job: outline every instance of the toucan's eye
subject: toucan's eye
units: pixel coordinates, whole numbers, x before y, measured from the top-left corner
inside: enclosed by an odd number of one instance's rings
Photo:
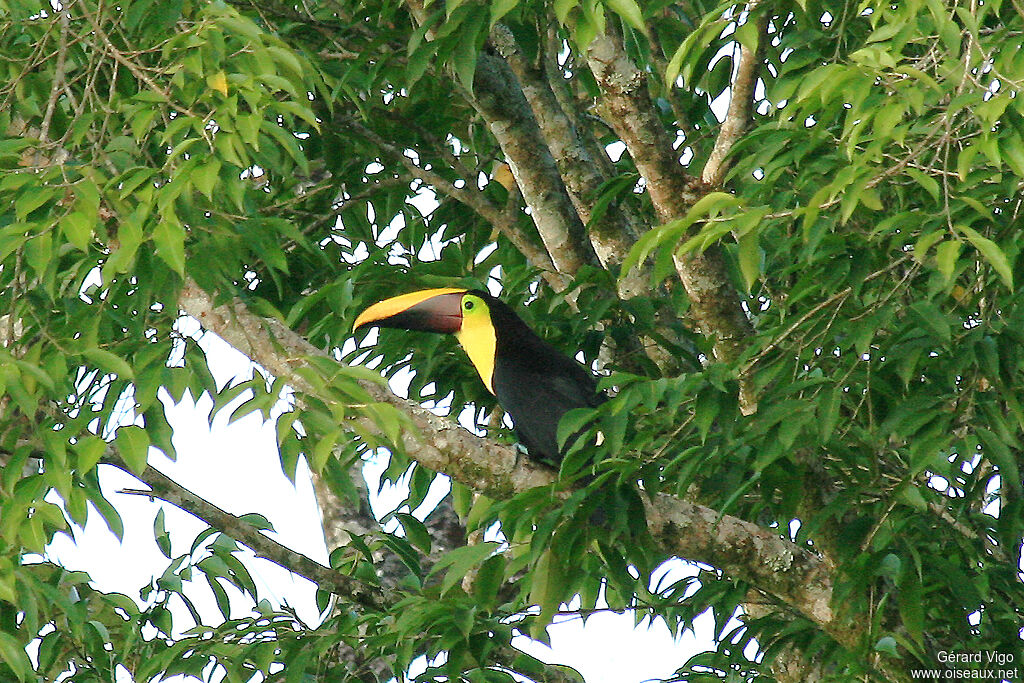
[[[465,309],[468,310],[472,309],[474,307],[474,303],[470,300],[468,300],[463,303]]]

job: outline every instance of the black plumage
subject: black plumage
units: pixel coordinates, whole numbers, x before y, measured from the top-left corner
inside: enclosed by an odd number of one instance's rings
[[[493,388],[498,404],[511,416],[517,436],[532,458],[556,466],[561,462],[563,451],[558,448],[557,432],[560,419],[571,409],[597,407],[606,400],[605,395],[597,390],[597,381],[589,370],[542,339],[504,302],[481,291],[472,291],[487,302],[496,332],[496,346]]]

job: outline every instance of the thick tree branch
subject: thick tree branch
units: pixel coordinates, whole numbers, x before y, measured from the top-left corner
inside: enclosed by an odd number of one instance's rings
[[[486,456],[487,466],[482,469],[476,459],[481,458],[480,440],[452,421],[437,415],[413,402],[399,397],[376,383],[361,382],[373,400],[394,405],[406,412],[422,434],[422,439],[410,433],[403,434],[403,445],[408,455],[430,469],[447,474],[480,492],[499,498],[506,498],[516,491],[541,485],[550,472],[518,457],[514,447],[492,443]],[[315,347],[277,320],[257,316],[249,312],[243,303],[236,300],[229,304],[215,305],[213,297],[191,281],[187,281],[179,296],[179,306],[204,326],[277,377],[282,377],[299,392],[316,395],[317,390],[296,371],[308,366],[307,359],[313,356],[335,360],[330,354]]]
[[[614,269],[620,264],[640,232],[616,206],[610,205],[604,215],[594,221],[591,208],[600,187],[608,179],[600,171],[601,166],[583,143],[575,126],[560,104],[545,74],[526,59],[511,32],[503,24],[496,24],[490,32],[490,42],[508,64],[519,83],[539,128],[556,163],[559,172],[578,215],[589,227],[589,238],[603,266]],[[639,270],[624,275],[620,285],[620,297],[630,298],[648,290]]]
[[[646,179],[647,190],[659,219],[663,223],[683,217],[706,190],[702,182],[686,172],[678,162],[671,135],[658,118],[647,88],[647,75],[636,68],[626,53],[619,37],[610,32],[596,36],[587,51],[588,62],[602,91],[602,99],[612,126],[625,144],[640,174]],[[674,258],[676,270],[690,299],[692,317],[702,333],[712,339],[714,355],[719,361],[732,362],[739,356],[753,330],[740,304],[738,294],[731,282],[723,255],[715,244],[700,253],[692,252]],[[740,406],[746,414],[756,411],[756,400],[750,383],[741,378]]]
[[[504,499],[516,492],[550,481],[550,471],[519,457],[514,448],[500,444],[491,444],[486,452],[480,448],[480,440],[457,425],[370,382],[361,384],[376,399],[397,405],[410,415],[425,438],[406,433],[402,435],[403,446],[407,454],[429,469],[446,474],[488,495]],[[302,392],[315,390],[295,371],[305,366],[308,357],[333,358],[327,353],[313,346],[277,320],[255,316],[240,302],[217,306],[210,295],[189,279],[178,298],[181,308],[223,339],[276,376],[284,377],[292,387]],[[368,510],[351,510],[334,496],[320,477],[314,477],[318,501],[326,519],[325,530],[328,543],[344,543],[348,533],[376,524]],[[434,532],[435,555],[463,544],[464,532],[448,502],[442,502],[424,523]],[[560,683],[577,680],[564,666],[545,667],[545,680]],[[517,651],[510,645],[502,645],[495,654],[496,661],[511,663]],[[489,477],[492,469],[502,472],[503,478]],[[389,575],[381,578],[387,583]]]
[[[569,114],[556,92],[560,84],[552,80],[564,78],[555,67],[543,72],[525,57],[510,30],[502,24],[496,24],[490,32],[490,42],[508,64],[533,112],[534,117],[552,155],[577,213],[588,226],[588,237],[601,265],[619,275],[617,294],[624,301],[649,292],[648,273],[643,267],[620,273],[619,267],[641,231],[640,220],[630,217],[618,202],[608,204],[602,216],[596,216],[592,209],[603,183],[611,177],[611,167],[606,152],[591,139],[587,139],[586,132]],[[664,371],[677,367],[677,359],[672,358],[651,338],[638,339],[640,350]],[[549,55],[544,62],[554,61]],[[635,349],[626,349],[631,354]]]
[[[842,643],[849,644],[853,638],[831,607],[831,567],[814,553],[750,522],[668,496],[659,496],[648,508],[650,530],[667,552],[681,557],[714,565],[749,581],[806,617]],[[477,438],[446,418],[442,418],[369,382],[365,385],[375,398],[405,409],[421,432],[422,439],[407,433],[401,438],[409,456],[423,465],[498,499],[532,488],[553,482],[554,472],[517,455],[511,447]],[[254,316],[239,302],[215,306],[212,297],[190,281],[181,295],[181,308],[246,355],[302,392],[314,389],[296,373],[309,356],[329,357],[278,321]]]
[[[485,52],[478,55],[472,93],[463,93],[467,100],[483,117],[502,150],[527,205],[539,235],[559,272],[573,277],[581,266],[597,259],[587,241],[583,224],[575,210],[531,110],[507,64],[500,58]],[[429,18],[423,0],[406,0],[405,4],[416,21],[422,25]],[[434,39],[434,29],[428,29],[425,36],[429,41]]]
[[[710,564],[732,576],[749,582],[814,622],[839,642],[850,646],[854,641],[853,632],[842,624],[831,603],[833,586],[832,579],[834,568],[819,556],[781,537],[774,531],[729,515],[722,515],[710,508],[663,494],[647,504],[648,525],[653,537],[667,550],[681,557]]]
[[[704,189],[699,180],[690,175],[678,162],[678,155],[673,148],[673,137],[658,118],[646,84],[647,75],[639,70],[627,56],[619,37],[608,33],[596,36],[587,51],[587,60],[602,91],[602,104],[610,124],[627,148],[645,182],[660,222],[667,222],[682,215],[704,195]]]
[[[507,63],[499,57],[485,52],[478,56],[472,104],[487,122],[493,135],[498,142],[513,173],[539,233],[560,272],[574,276],[583,265],[597,260],[586,238],[584,225],[566,189],[554,158],[525,97]]]

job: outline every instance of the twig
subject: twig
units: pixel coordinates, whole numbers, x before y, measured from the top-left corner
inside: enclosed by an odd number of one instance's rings
[[[195,118],[201,118],[189,109],[181,106],[175,102],[168,92],[163,89],[154,81],[137,65],[129,59],[113,44],[108,35],[101,27],[94,13],[83,9],[83,15],[87,18],[106,49],[116,61],[126,67],[135,77],[141,81],[154,92],[158,94],[165,100],[167,104],[180,113]],[[202,135],[206,136],[205,128]]]
[[[741,368],[740,373],[746,373],[757,363],[770,352],[776,348],[797,329],[812,316],[828,306],[838,299],[848,296],[852,291],[852,287],[847,287],[834,294],[814,307],[803,315],[791,325]]]
[[[603,106],[616,133],[625,145],[642,177],[659,221],[666,223],[685,216],[692,206],[707,193],[707,186],[680,166],[678,153],[673,147],[673,135],[661,123],[647,87],[647,75],[638,69],[627,53],[621,37],[610,26],[608,31],[596,37],[587,49],[587,60],[600,88]],[[700,253],[694,252],[672,258],[676,272],[691,302],[689,314],[701,332],[712,341],[714,358],[729,364],[739,358],[754,330],[741,305],[740,296],[732,283],[723,253],[715,244]],[[739,397],[741,411],[748,415],[756,411],[756,395],[749,379],[741,374]]]

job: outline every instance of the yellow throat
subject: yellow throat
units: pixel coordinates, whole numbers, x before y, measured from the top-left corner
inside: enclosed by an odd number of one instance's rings
[[[486,304],[480,297],[467,293],[462,300],[462,322],[456,337],[477,370],[484,384],[490,393],[494,394],[492,383],[495,364],[496,344],[495,330]]]

